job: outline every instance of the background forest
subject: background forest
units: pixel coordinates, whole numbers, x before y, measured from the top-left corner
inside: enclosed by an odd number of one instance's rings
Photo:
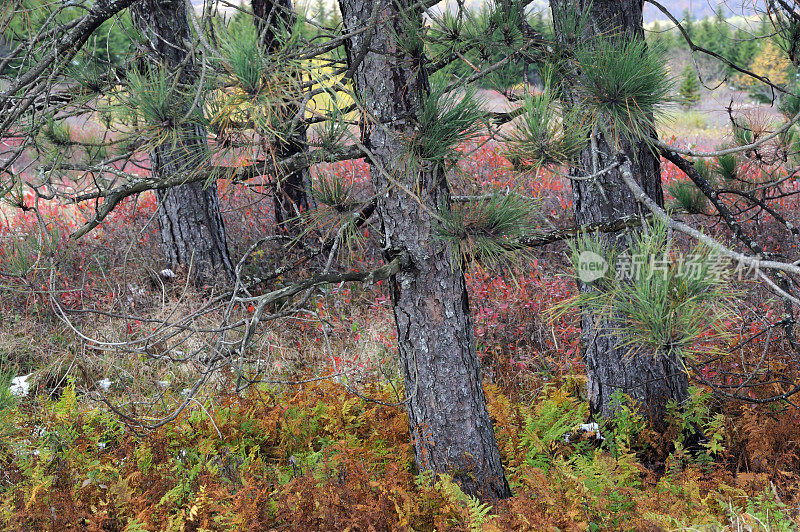
[[[796,316],[799,309],[800,11],[794,0],[725,6],[702,18],[671,3],[641,0],[497,0],[483,3],[350,0],[293,5],[289,0],[205,0],[5,0],[0,7],[0,521],[7,530],[791,530],[800,529],[800,354]]]

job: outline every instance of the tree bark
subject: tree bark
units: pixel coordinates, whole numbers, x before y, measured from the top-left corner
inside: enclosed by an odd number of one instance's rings
[[[166,261],[171,267],[191,265],[191,274],[194,281],[201,284],[220,279],[232,279],[234,269],[227,248],[226,234],[221,214],[216,181],[210,183],[194,182],[156,191],[158,202],[158,217],[162,246]],[[192,40],[186,4],[183,0],[141,0],[131,8],[132,21],[143,36],[152,60],[152,68],[165,68],[178,76],[179,87],[189,91],[197,81],[199,74],[187,47]],[[210,164],[206,128],[190,123],[178,123],[168,126],[175,129],[167,140],[153,147],[150,154],[152,172],[159,177],[167,177],[176,173],[198,170]],[[192,103],[177,97],[174,105],[188,112]]]
[[[310,197],[311,181],[309,169],[305,168],[298,171],[276,177],[277,186],[274,195],[274,212],[277,229],[292,231],[297,227],[294,221],[300,213],[307,211],[313,203]],[[270,54],[275,54],[280,48],[279,36],[281,30],[291,31],[294,23],[294,17],[291,0],[252,0],[251,5],[253,10],[257,28],[263,40],[265,51]],[[282,139],[277,139],[275,146],[275,156],[278,161],[295,155],[307,149],[307,125],[302,115],[296,122],[297,126]],[[299,113],[304,112],[300,100],[303,94],[297,94],[294,101],[288,102],[284,109],[286,123],[291,123]]]
[[[664,428],[665,403],[675,399],[679,404],[686,398],[688,385],[687,376],[677,356],[631,349],[612,322],[584,308],[581,315],[581,336],[583,357],[586,365],[588,395],[593,415],[606,418],[613,414],[614,406],[612,396],[617,390],[631,397],[656,428]],[[576,36],[567,34],[559,25],[559,13],[569,8],[588,15],[584,37],[597,37],[644,40],[642,10],[644,0],[550,0],[557,39],[567,42]],[[574,213],[577,225],[608,223],[640,212],[640,207],[632,193],[623,182],[617,169],[600,177],[596,182],[572,181]],[[649,197],[662,206],[664,202],[659,159],[643,140],[621,138],[621,146],[630,160],[637,180]],[[613,163],[616,150],[600,131],[595,131],[598,153],[596,163],[592,159],[592,149],[590,141],[570,171],[572,175],[588,175]],[[602,235],[608,249],[614,247],[622,253],[627,248],[626,231]],[[579,290],[586,292],[594,288],[579,281]],[[566,103],[576,105],[567,88]]]
[[[433,212],[450,201],[450,191],[443,168],[418,160],[410,153],[406,140],[417,135],[416,113],[422,100],[429,92],[429,83],[424,68],[425,58],[420,55],[411,56],[399,46],[394,37],[403,31],[398,19],[398,9],[409,10],[403,15],[420,17],[420,13],[411,14],[411,0],[375,0],[380,2],[376,28],[348,38],[345,46],[356,92],[369,118],[362,121],[362,141],[372,154],[371,177],[378,199],[377,208],[383,232],[383,253],[387,262],[400,255],[409,257],[409,264],[389,282],[397,329],[400,357],[404,375],[409,421],[417,468],[451,474],[467,493],[490,499],[510,496],[490,418],[486,407],[465,280],[458,266],[451,264],[451,253],[447,245],[435,239]],[[374,0],[339,0],[345,31],[349,33],[367,24],[373,11]]]

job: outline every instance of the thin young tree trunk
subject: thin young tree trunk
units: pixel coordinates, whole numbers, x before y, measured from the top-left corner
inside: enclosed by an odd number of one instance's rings
[[[173,267],[180,265],[192,266],[191,275],[198,284],[233,277],[233,267],[227,248],[226,234],[221,214],[216,182],[207,183],[195,182],[156,192],[159,204],[157,212],[164,255],[167,263]],[[131,8],[132,21],[143,36],[152,60],[151,68],[164,68],[176,74],[182,90],[191,91],[199,76],[197,66],[187,47],[192,40],[186,6],[184,0],[141,0]],[[157,177],[198,170],[202,166],[210,164],[206,128],[190,123],[172,124],[173,130],[166,140],[153,147],[150,154],[152,171]],[[181,114],[188,113],[193,102],[177,97],[174,105],[181,108]]]
[[[415,114],[430,89],[422,57],[408,55],[394,39],[404,31],[396,16],[399,8],[409,9],[410,0],[376,0],[380,3],[375,30],[361,33],[347,40],[345,45],[356,91],[367,112],[362,123],[362,139],[374,156],[370,171],[378,199],[378,209],[384,237],[383,252],[387,262],[402,253],[410,257],[410,264],[390,280],[390,287],[407,398],[407,409],[418,469],[451,474],[467,493],[490,499],[510,496],[484,395],[465,280],[461,271],[451,263],[451,251],[447,245],[435,239],[433,211],[449,203],[450,191],[443,169],[413,158],[405,140],[417,134]],[[339,0],[345,31],[350,32],[368,23],[374,4],[372,0]]]
[[[595,313],[584,308],[581,318],[583,355],[587,370],[589,399],[593,413],[600,417],[607,417],[613,414],[614,406],[612,399],[613,392],[620,391],[637,401],[642,411],[657,428],[663,428],[666,403],[671,399],[680,403],[687,395],[687,376],[677,356],[633,350],[626,344],[614,324]],[[643,40],[642,0],[550,0],[557,40],[568,41],[573,38],[559,27],[560,15],[570,8],[588,14],[585,37],[604,37]],[[574,213],[578,225],[609,222],[640,212],[640,207],[631,192],[622,181],[619,172],[615,170],[604,175],[595,182],[572,181]],[[621,140],[624,151],[633,163],[635,176],[645,192],[659,204],[664,205],[659,158],[641,141]],[[598,154],[594,161],[590,140],[571,171],[573,175],[587,175],[614,163],[616,150],[597,128],[595,132]],[[607,247],[615,246],[619,251],[624,251],[627,245],[624,232],[603,235]],[[590,286],[579,282],[580,291],[593,290]]]
[[[274,197],[274,209],[275,219],[278,229],[292,231],[296,226],[295,220],[299,214],[308,210],[312,203],[310,196],[311,182],[309,168],[281,176],[276,176],[277,185]],[[275,54],[280,47],[279,36],[281,31],[291,31],[294,23],[294,17],[291,0],[251,0],[257,29],[262,37],[266,53]],[[296,127],[285,138],[277,140],[275,147],[275,158],[279,160],[290,157],[307,150],[307,124],[301,115],[300,120],[295,120],[296,115],[301,111],[302,103],[298,100],[303,94],[297,94],[294,100],[284,107],[286,123],[296,122]]]

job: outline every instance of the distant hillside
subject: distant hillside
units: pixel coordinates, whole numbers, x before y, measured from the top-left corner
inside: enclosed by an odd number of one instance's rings
[[[660,3],[670,11],[677,19],[681,19],[687,9],[695,18],[700,19],[715,15],[717,7],[720,3],[707,0],[662,0]],[[723,7],[726,17],[742,15],[747,16],[754,14],[757,6],[761,6],[763,11],[763,0],[729,0],[721,4]],[[645,5],[644,17],[646,22],[651,22],[655,20],[665,20],[666,18],[662,12],[651,4],[647,3]]]
[[[719,4],[710,0],[661,0],[661,4],[667,8],[677,19],[681,19],[687,9],[695,18],[700,19],[714,15]],[[763,6],[763,0],[725,0],[724,5],[726,16],[747,15],[752,15],[756,6]],[[660,10],[646,2],[645,7],[645,22],[651,22],[657,20],[667,20]],[[466,4],[472,8],[479,9],[487,0],[467,0]],[[311,7],[312,12],[316,0],[294,0],[297,5],[303,5]],[[547,9],[548,5],[547,0],[535,0],[532,4],[540,9]],[[203,0],[192,0],[193,5],[198,9],[202,8]],[[333,5],[336,0],[325,0],[329,5]],[[441,3],[442,7],[448,3],[456,4],[446,0]]]

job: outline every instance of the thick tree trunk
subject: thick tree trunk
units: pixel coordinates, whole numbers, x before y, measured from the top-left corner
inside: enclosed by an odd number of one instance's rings
[[[196,182],[177,186],[157,193],[159,203],[158,216],[163,252],[170,267],[191,265],[191,275],[198,284],[233,277],[233,266],[227,250],[226,234],[221,214],[216,182],[207,183]],[[132,20],[145,39],[155,68],[165,68],[179,76],[179,82],[187,91],[197,80],[198,74],[193,57],[188,57],[187,45],[192,41],[186,5],[183,0],[141,0],[131,8]],[[207,133],[204,127],[189,123],[173,125],[174,130],[167,140],[152,148],[150,155],[152,171],[157,176],[169,176],[177,173],[194,171],[209,163]],[[191,103],[176,98],[175,106],[183,106],[188,113]]]
[[[608,417],[613,413],[612,394],[618,390],[634,399],[657,428],[663,428],[666,403],[671,399],[681,402],[687,395],[687,376],[676,356],[632,350],[615,330],[614,325],[593,312],[584,309],[581,318],[583,355],[587,370],[589,399],[593,413],[600,417]],[[580,12],[588,11],[586,30],[593,38],[602,35],[613,38],[644,40],[642,12],[643,0],[549,0],[554,16],[556,39],[568,40],[574,37],[563,32],[558,23],[558,12],[567,9],[576,9]],[[594,182],[572,181],[575,221],[580,225],[612,221],[622,217],[639,213],[640,207],[633,195],[623,182],[617,170],[604,175]],[[664,205],[659,158],[642,142],[623,139],[621,144],[632,163],[635,176],[645,192],[659,204]],[[595,163],[592,158],[590,141],[571,171],[573,175],[588,175],[611,164],[616,160],[614,150],[600,132],[595,132],[599,154]],[[608,247],[614,246],[622,252],[626,248],[625,232],[604,235]],[[590,286],[579,282],[579,289],[583,291],[592,290]]]
[[[449,203],[450,191],[443,170],[413,159],[404,140],[416,135],[415,116],[421,100],[430,91],[422,57],[409,57],[394,41],[395,32],[402,35],[402,27],[397,20],[397,8],[409,9],[410,0],[376,0],[381,2],[376,31],[360,33],[345,42],[356,90],[369,115],[362,128],[363,141],[374,157],[370,175],[378,196],[378,210],[384,234],[383,251],[387,261],[403,253],[410,257],[410,265],[391,280],[390,289],[397,329],[400,355],[404,373],[408,413],[418,469],[451,474],[466,492],[490,499],[510,496],[491,421],[486,407],[465,281],[460,269],[452,267],[450,250],[445,244],[434,239],[434,220],[430,213]],[[351,32],[367,23],[373,8],[372,0],[339,0],[346,33]]]
[[[276,177],[277,186],[274,195],[274,209],[275,219],[278,229],[292,231],[297,225],[293,222],[298,215],[308,210],[313,203],[310,198],[311,182],[309,169],[305,168],[299,171]],[[256,22],[256,26],[262,37],[266,52],[274,55],[281,45],[278,40],[281,30],[291,31],[294,23],[294,17],[291,0],[252,0],[251,4]],[[298,124],[285,138],[277,140],[275,147],[275,158],[280,160],[302,152],[307,149],[307,125],[302,116],[295,121],[295,117],[301,110],[300,100],[303,94],[297,94],[294,101],[288,102],[284,109],[284,121],[288,124],[294,121]]]

